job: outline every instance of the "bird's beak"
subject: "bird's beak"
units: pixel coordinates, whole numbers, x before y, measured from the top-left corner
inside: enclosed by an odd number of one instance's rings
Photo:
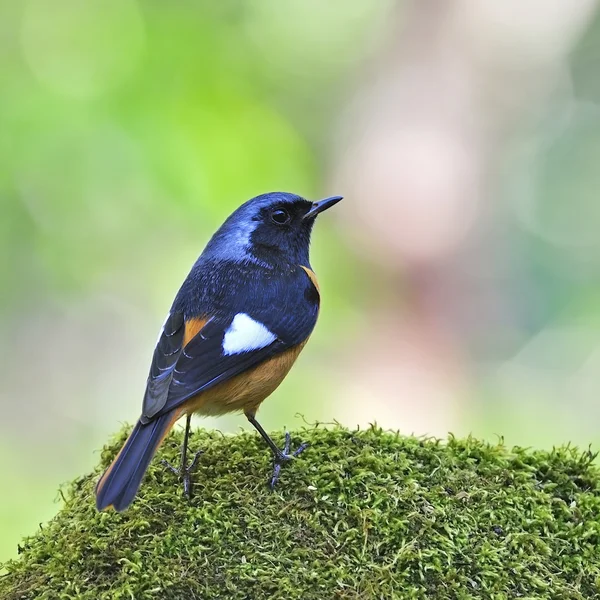
[[[320,213],[326,210],[336,204],[344,198],[341,196],[333,196],[313,203],[311,209],[305,214],[304,219],[317,217],[316,216]]]

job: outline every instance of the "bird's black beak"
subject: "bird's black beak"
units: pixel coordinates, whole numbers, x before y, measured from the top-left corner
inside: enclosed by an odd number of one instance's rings
[[[344,198],[341,196],[333,196],[313,203],[311,209],[305,214],[304,219],[317,217],[316,216],[320,213],[326,210],[336,204]]]

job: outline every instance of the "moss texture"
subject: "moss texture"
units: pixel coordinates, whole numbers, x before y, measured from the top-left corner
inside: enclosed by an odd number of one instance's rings
[[[270,469],[269,454],[256,434],[230,436],[199,430],[192,434],[191,448],[204,448],[195,476],[195,495],[191,501],[183,498],[175,477],[155,459],[135,503],[124,514],[95,512],[92,488],[102,467],[106,466],[125,437],[125,431],[104,451],[98,472],[81,478],[70,484],[63,509],[41,531],[23,542],[19,559],[4,566],[8,573],[0,579],[0,599],[34,599],[272,599],[401,599],[533,598],[581,599],[600,598],[600,476],[591,453],[568,448],[542,453],[482,443],[474,439],[440,441],[403,437],[374,428],[364,431],[318,428],[295,433],[294,442],[308,441],[312,444],[302,457],[284,467],[278,489],[273,494],[266,485]],[[182,433],[176,431],[165,442],[159,456],[176,462]]]

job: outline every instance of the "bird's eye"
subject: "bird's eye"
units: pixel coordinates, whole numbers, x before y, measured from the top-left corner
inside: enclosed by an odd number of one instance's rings
[[[284,209],[275,209],[271,214],[271,218],[273,222],[279,225],[283,225],[287,224],[290,220],[290,214]]]

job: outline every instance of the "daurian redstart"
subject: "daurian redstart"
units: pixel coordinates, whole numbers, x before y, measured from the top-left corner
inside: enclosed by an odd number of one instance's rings
[[[152,360],[140,418],[120,451],[96,486],[96,503],[99,511],[110,506],[121,512],[133,501],[148,466],[159,445],[176,421],[185,413],[187,417],[180,469],[170,468],[183,478],[185,493],[190,494],[190,475],[199,453],[186,465],[191,414],[214,415],[242,411],[264,439],[273,453],[275,465],[271,485],[277,481],[281,464],[303,452],[304,444],[290,454],[290,439],[287,433],[284,449],[279,449],[255,418],[258,407],[281,383],[306,343],[317,321],[320,299],[318,283],[309,261],[310,236],[317,215],[343,199],[336,196],[313,203],[291,193],[275,192],[255,197],[238,208],[213,236],[180,288],[160,333]]]

